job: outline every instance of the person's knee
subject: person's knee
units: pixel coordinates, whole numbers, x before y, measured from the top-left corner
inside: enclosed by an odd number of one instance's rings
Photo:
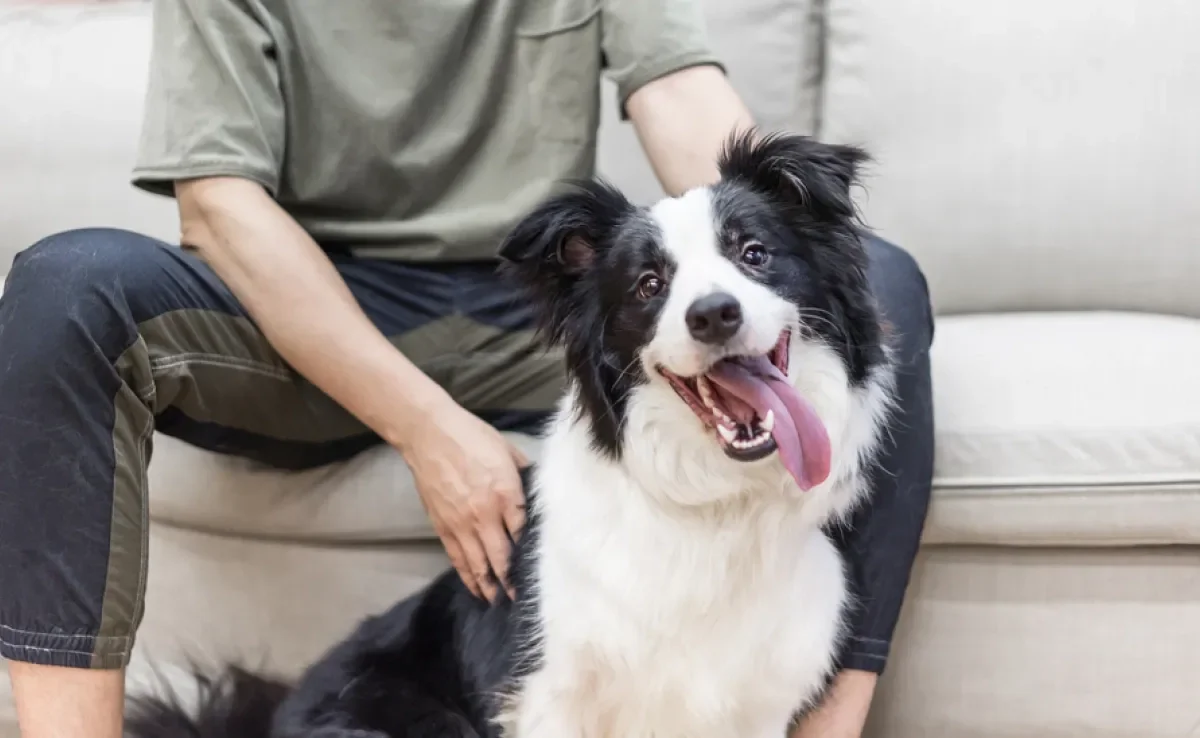
[[[43,239],[16,255],[7,283],[9,288],[28,287],[43,290],[60,290],[88,285],[107,285],[136,269],[139,256],[144,256],[145,249],[152,248],[153,241],[141,235],[122,230],[105,228],[90,228],[62,232]]]
[[[67,231],[48,237],[17,254],[4,287],[5,309],[9,322],[27,317],[36,325],[48,326],[57,320],[67,319],[89,325],[99,319],[111,319],[113,312],[123,301],[123,293],[136,288],[154,262],[155,241],[144,236],[122,230],[97,228]]]
[[[934,319],[927,282],[918,262],[909,252],[894,244],[872,236],[867,242],[868,260],[868,279],[885,319],[891,326],[900,354],[906,358],[928,350],[933,338]]]

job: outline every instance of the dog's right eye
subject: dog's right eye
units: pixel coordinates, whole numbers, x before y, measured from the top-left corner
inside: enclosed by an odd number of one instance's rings
[[[765,249],[760,243],[754,242],[750,242],[745,245],[740,256],[744,264],[754,267],[764,266],[768,259],[768,255]]]
[[[663,282],[658,275],[651,273],[646,273],[640,278],[637,287],[637,292],[640,298],[648,300],[658,295],[663,289]]]

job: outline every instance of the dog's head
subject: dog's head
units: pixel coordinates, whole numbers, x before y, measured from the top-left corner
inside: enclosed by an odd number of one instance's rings
[[[821,483],[830,472],[830,439],[818,410],[794,387],[805,368],[795,366],[798,347],[820,345],[844,367],[844,385],[862,384],[881,355],[879,324],[865,279],[865,259],[850,191],[864,152],[791,135],[755,137],[749,134],[732,138],[720,160],[720,182],[642,209],[605,183],[586,182],[546,203],[515,227],[500,251],[510,270],[538,302],[546,337],[564,348],[580,411],[587,417],[596,448],[619,457],[625,446],[651,440],[629,437],[629,432],[654,432],[654,443],[664,445],[671,436],[709,457],[720,448],[727,467],[775,457],[803,489]]]

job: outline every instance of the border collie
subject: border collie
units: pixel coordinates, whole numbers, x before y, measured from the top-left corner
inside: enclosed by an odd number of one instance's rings
[[[126,735],[146,738],[781,738],[795,717],[820,698],[834,668],[850,594],[842,558],[822,529],[848,512],[866,494],[867,473],[890,407],[892,369],[886,335],[866,280],[864,250],[850,190],[864,152],[793,135],[733,136],[719,161],[720,181],[643,209],[603,182],[584,182],[546,202],[516,226],[500,249],[506,268],[537,302],[546,340],[564,349],[570,381],[527,483],[528,525],[513,550],[514,597],[490,605],[473,597],[453,571],[360,627],[290,687],[236,669],[202,684],[198,714],[166,699],[138,698],[132,702]]]

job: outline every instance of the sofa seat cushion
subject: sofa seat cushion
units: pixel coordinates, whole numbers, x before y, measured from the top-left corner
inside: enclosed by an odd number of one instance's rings
[[[1156,315],[1096,312],[961,316],[940,319],[932,355],[937,429],[936,491],[926,531],[926,542],[1025,545],[1114,545],[1200,543],[1200,384],[1196,380],[1200,359],[1200,320]]]
[[[345,462],[299,472],[283,472],[255,463],[202,450],[161,434],[154,435],[154,452],[148,475],[151,519],[184,528],[238,535],[299,541],[364,542],[414,541],[433,538],[433,532],[406,465],[397,451],[387,446],[375,447]],[[538,440],[518,433],[505,435],[530,458],[537,458]]]
[[[933,356],[937,436],[937,458],[934,498],[925,535],[927,543],[1066,546],[1200,543],[1200,385],[1193,380],[1200,361],[1200,320],[1121,313],[1052,313],[947,317],[939,322]],[[299,473],[282,473],[201,451],[169,438],[158,437],[150,475],[153,517],[176,525],[252,536],[339,541],[420,540],[433,535],[406,467],[391,448],[373,449],[346,463]],[[534,439],[513,436],[530,454],[537,453]]]

